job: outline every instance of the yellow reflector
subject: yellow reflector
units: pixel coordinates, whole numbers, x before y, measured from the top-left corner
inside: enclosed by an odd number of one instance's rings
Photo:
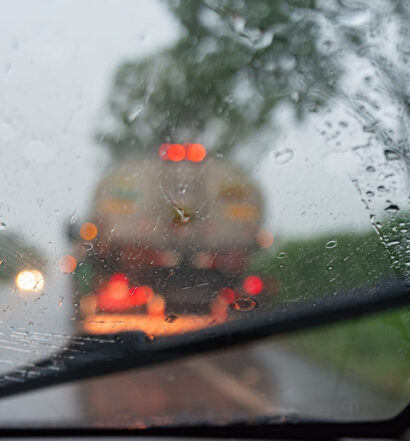
[[[125,214],[129,214],[135,212],[138,204],[134,201],[129,201],[118,199],[107,199],[100,202],[99,208],[102,212],[110,214],[118,214],[122,213]]]
[[[86,222],[81,226],[80,231],[80,235],[82,239],[88,241],[93,239],[96,237],[98,230],[95,224],[89,222]]]
[[[259,209],[253,205],[235,204],[231,204],[226,206],[226,217],[231,220],[238,221],[250,221],[258,219],[260,215]]]

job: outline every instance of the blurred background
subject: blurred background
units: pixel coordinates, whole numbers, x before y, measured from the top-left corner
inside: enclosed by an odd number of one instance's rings
[[[387,0],[372,3],[343,1],[155,1],[140,3],[125,0],[97,2],[6,2],[0,21],[4,36],[0,42],[0,136],[2,189],[0,207],[1,372],[48,355],[65,346],[79,330],[81,295],[77,279],[86,277],[79,265],[89,257],[101,260],[104,220],[96,205],[99,184],[117,174],[129,179],[135,172],[123,166],[135,163],[136,174],[158,177],[146,185],[148,205],[160,206],[164,201],[155,197],[165,188],[165,200],[172,195],[172,166],[184,176],[194,176],[191,190],[200,179],[186,165],[161,162],[157,149],[163,145],[194,143],[205,146],[207,157],[199,171],[222,167],[233,171],[259,198],[260,216],[254,233],[266,232],[257,250],[250,247],[244,273],[263,279],[266,289],[265,309],[288,306],[307,299],[374,282],[385,277],[409,277],[409,103],[409,11],[406,2]],[[22,397],[0,404],[0,421],[41,421],[68,424],[73,420],[92,424],[108,420],[114,425],[142,424],[146,421],[167,421],[168,416],[180,421],[223,415],[226,419],[290,412],[348,418],[379,417],[396,413],[409,398],[409,312],[401,311],[288,338],[219,361],[210,357],[186,365],[158,368],[152,372],[105,380],[124,402],[125,414],[113,415],[117,404],[98,410],[102,386],[95,383],[33,396],[35,406]],[[183,384],[196,388],[206,380],[216,389],[195,408],[187,395],[177,404],[168,398]],[[151,385],[159,394],[146,414],[125,392],[130,383]],[[93,222],[102,231],[94,243],[79,236],[83,222]],[[156,236],[175,251],[171,234]],[[119,271],[100,265],[101,278]],[[314,394],[318,406],[314,410],[304,396]],[[75,256],[76,266],[67,269],[67,256]],[[199,298],[216,295],[200,287]],[[198,240],[190,238],[189,250],[196,250]],[[169,291],[166,280],[160,274],[157,281]],[[23,416],[15,410],[22,406],[31,410]],[[201,200],[205,193],[195,189],[193,196]],[[194,370],[192,379],[177,373]],[[203,217],[213,218],[212,204]],[[238,371],[236,358],[246,360]]]

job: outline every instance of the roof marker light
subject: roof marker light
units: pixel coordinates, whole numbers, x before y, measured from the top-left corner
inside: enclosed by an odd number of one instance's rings
[[[205,147],[200,144],[188,144],[187,147],[187,157],[190,161],[197,162],[201,162],[206,156],[206,151]]]
[[[167,154],[168,158],[172,161],[174,162],[178,162],[182,161],[185,157],[186,155],[186,151],[183,145],[179,144],[172,144],[169,148]]]

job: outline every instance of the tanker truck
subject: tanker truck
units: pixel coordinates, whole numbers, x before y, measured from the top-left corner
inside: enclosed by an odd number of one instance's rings
[[[262,239],[260,229],[263,205],[261,193],[245,171],[224,159],[209,155],[201,144],[162,144],[157,156],[133,158],[111,166],[98,184],[88,218],[80,225],[71,225],[71,235],[75,240],[74,251],[67,258],[68,272],[73,272],[75,300],[79,308],[77,321],[80,332],[95,334],[133,330],[142,330],[153,336],[172,334],[196,329],[226,320],[233,311],[253,310],[257,305],[256,297],[263,298],[267,290],[261,277],[246,273],[250,257]]]

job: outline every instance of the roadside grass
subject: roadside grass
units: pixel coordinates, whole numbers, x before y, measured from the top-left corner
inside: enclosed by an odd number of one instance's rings
[[[392,259],[388,256],[376,233],[371,232],[364,234],[343,234],[301,241],[297,240],[287,242],[270,253],[262,253],[254,258],[251,270],[266,277],[276,279],[279,287],[277,294],[272,299],[272,305],[285,305],[343,291],[347,289],[374,283],[384,278],[397,277],[397,266],[391,264]],[[295,335],[286,340],[294,348],[310,354],[322,363],[326,363],[341,374],[353,375],[362,381],[397,397],[410,397],[410,316],[408,308],[328,326]]]

